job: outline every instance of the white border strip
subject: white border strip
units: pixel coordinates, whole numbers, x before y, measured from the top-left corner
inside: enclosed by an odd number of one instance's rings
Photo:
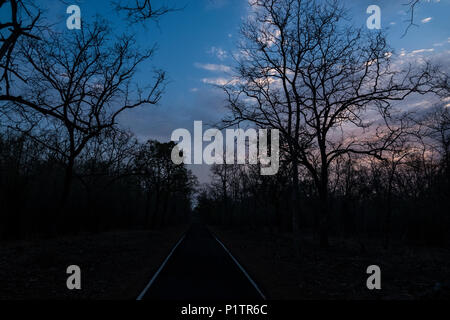
[[[266,298],[257,285],[249,275],[238,261],[234,257],[231,253],[221,241],[215,236],[214,237],[216,240],[224,249],[229,255],[236,264],[248,279],[254,287],[264,300],[266,300]]]
[[[157,271],[153,276],[147,285],[137,298],[136,300],[142,300],[142,299],[148,290],[156,279],[159,274],[162,270],[168,261],[170,257],[171,257],[175,250],[184,239],[186,235],[185,233],[182,237],[176,244],[171,251]]]

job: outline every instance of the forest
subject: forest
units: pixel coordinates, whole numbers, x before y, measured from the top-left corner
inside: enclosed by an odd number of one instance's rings
[[[134,76],[140,64],[154,56],[154,49],[140,50],[131,35],[115,35],[105,19],[99,18],[76,33],[55,31],[43,22],[41,9],[25,1],[11,1],[11,23],[2,25],[2,100],[0,141],[2,216],[1,238],[10,238],[88,229],[97,231],[117,227],[151,227],[186,218],[195,201],[197,211],[208,223],[258,226],[300,234],[300,229],[312,230],[319,235],[324,246],[328,244],[328,234],[357,237],[363,247],[365,237],[380,237],[386,247],[392,239],[424,244],[446,244],[449,219],[447,212],[449,185],[449,145],[448,76],[442,67],[427,62],[414,67],[411,63],[398,69],[383,32],[374,33],[343,24],[345,9],[336,2],[324,5],[297,1],[258,1],[255,19],[243,23],[241,49],[246,54],[238,61],[234,80],[221,87],[227,97],[228,112],[221,123],[221,129],[238,125],[279,130],[281,135],[280,170],[274,177],[259,176],[258,165],[212,165],[211,183],[198,189],[195,176],[182,165],[175,165],[169,160],[173,143],[141,142],[117,124],[117,119],[124,111],[156,105],[163,94],[166,81],[163,70],[155,70],[152,83],[136,83]],[[143,7],[120,7],[134,23],[157,18],[173,10],[168,7],[153,8],[145,3]],[[426,110],[407,109],[408,97],[415,94],[432,98],[436,105]]]
[[[220,87],[226,94],[228,111],[219,124],[223,129],[235,126],[277,129],[280,133],[280,171],[273,177],[262,177],[256,165],[214,165],[212,171],[213,182],[199,193],[197,211],[212,224],[243,225],[293,232],[296,247],[300,248],[302,233],[313,232],[323,248],[329,246],[329,236],[356,239],[363,250],[366,239],[377,237],[386,249],[393,240],[411,244],[448,246],[449,162],[449,114],[448,107],[449,79],[445,66],[425,59],[414,62],[396,59],[384,33],[368,31],[348,24],[347,10],[339,2],[267,1],[254,2],[255,15],[241,26],[242,39],[239,44],[241,52],[233,79]],[[413,97],[423,97],[434,103],[430,108],[411,107]]]
[[[356,22],[343,0],[248,0],[239,21],[239,36],[219,30],[232,49],[223,50],[214,43],[202,44],[193,23],[199,10],[152,0],[106,1],[114,13],[114,17],[99,14],[86,19],[84,13],[96,11],[92,4],[82,3],[83,13],[73,25],[53,21],[50,10],[28,0],[0,0],[0,255],[5,257],[0,263],[1,297],[131,298],[194,297],[222,299],[227,294],[241,293],[246,298],[305,299],[316,298],[387,299],[449,296],[450,245],[450,96],[448,35],[432,48],[417,49],[412,37],[410,51],[396,47],[388,28],[369,28]],[[199,182],[203,141],[222,142],[227,128],[242,134],[251,129],[256,141],[236,136],[232,142],[246,144],[245,159],[262,153],[276,165],[272,175],[260,174],[270,167],[262,161],[243,161],[232,154],[218,164],[216,151],[207,159],[209,179]],[[194,161],[185,164],[175,142],[161,134],[143,134],[159,127],[173,132],[191,125],[218,128],[205,138],[181,129],[190,148],[194,136]],[[66,291],[64,270],[76,262],[88,271],[87,291]],[[415,31],[418,7],[428,1],[412,0],[404,4],[403,38]],[[146,38],[159,28],[160,21],[175,13],[180,14],[164,26],[171,30],[159,38],[165,40],[165,57],[158,57],[158,46]],[[206,21],[217,19],[212,10],[224,10],[223,22],[237,14],[226,9],[227,1],[210,1],[201,9]],[[366,270],[369,265],[383,271],[384,290],[366,287]],[[183,30],[177,25],[185,11],[192,15],[192,30]],[[170,74],[157,65],[163,62],[180,67]],[[200,63],[200,50],[215,63]],[[420,19],[423,30],[434,17]],[[146,292],[161,270],[160,282]],[[187,39],[165,39],[183,33]],[[202,31],[217,28],[219,24],[201,27]],[[28,266],[42,277],[35,280]],[[160,105],[168,107],[162,120]],[[255,133],[264,132],[267,144]],[[171,256],[174,263],[162,269]],[[218,282],[224,289],[211,290]],[[180,291],[172,280],[180,279]]]
[[[86,231],[98,232],[116,229],[145,229],[186,222],[191,208],[196,179],[184,165],[175,165],[170,158],[173,142],[140,141],[129,131],[119,125],[117,119],[123,112],[137,108],[151,107],[159,102],[165,86],[165,73],[156,69],[147,84],[137,83],[136,72],[141,64],[154,56],[154,48],[144,49],[138,47],[131,34],[115,33],[110,23],[100,16],[90,24],[86,22],[79,32],[54,29],[44,16],[45,12],[31,1],[0,1],[0,8],[8,10],[8,21],[0,25],[2,37],[1,47],[0,176],[0,239],[5,240],[55,236]],[[118,13],[124,11],[128,20],[136,23],[156,19],[171,9],[164,7],[152,8],[149,1],[141,7],[117,6]]]

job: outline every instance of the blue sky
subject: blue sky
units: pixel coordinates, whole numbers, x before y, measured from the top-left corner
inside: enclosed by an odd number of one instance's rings
[[[57,0],[43,0],[35,2],[41,4],[51,18],[56,20],[56,27],[64,28],[67,16],[66,9],[68,5],[76,4],[81,7],[82,21],[90,21],[97,13],[112,21],[118,34],[128,28],[136,32],[136,39],[143,48],[157,44],[158,49],[155,57],[150,63],[143,65],[137,81],[144,81],[151,76],[150,70],[155,67],[165,70],[170,80],[160,105],[132,111],[120,118],[123,125],[130,128],[140,139],[156,138],[167,142],[173,130],[180,128],[193,129],[193,120],[202,120],[207,123],[214,123],[224,115],[224,98],[220,91],[210,84],[219,83],[228,77],[239,37],[239,25],[250,13],[247,0],[174,0],[165,2],[184,9],[162,17],[158,24],[150,22],[144,26],[140,25],[128,26],[111,7],[110,0],[84,1],[69,0],[64,2]],[[432,55],[450,55],[450,0],[425,0],[415,9],[415,21],[419,27],[412,27],[406,36],[402,37],[407,25],[405,21],[408,17],[407,8],[404,4],[409,0],[342,0],[348,8],[355,25],[364,25],[368,16],[365,9],[370,5],[378,5],[381,9],[382,28],[387,31],[389,43],[397,53],[405,56]],[[202,181],[207,181],[208,171],[203,167],[193,169]]]

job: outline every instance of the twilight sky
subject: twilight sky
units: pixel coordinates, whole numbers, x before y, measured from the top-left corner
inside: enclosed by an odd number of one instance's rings
[[[152,62],[141,66],[138,81],[145,81],[153,67],[161,68],[166,71],[170,80],[160,105],[137,109],[123,115],[120,124],[130,128],[140,140],[152,138],[167,142],[173,130],[180,128],[193,129],[193,120],[201,120],[205,123],[212,123],[220,119],[224,112],[224,98],[221,92],[210,84],[219,84],[228,79],[234,62],[232,57],[236,52],[236,43],[239,38],[239,28],[241,21],[250,14],[248,0],[174,0],[165,2],[184,9],[162,17],[158,24],[150,23],[143,25],[128,26],[111,7],[110,0],[86,0],[82,1],[70,0],[38,0],[50,17],[56,21],[55,27],[65,28],[67,6],[75,4],[81,7],[82,21],[90,21],[97,13],[111,21],[119,34],[130,28],[135,32],[138,43],[144,48],[157,44],[158,49]],[[409,0],[343,0],[350,11],[356,25],[364,25],[369,15],[365,12],[368,6],[374,4],[381,8],[382,20],[382,28],[387,31],[389,42],[399,57],[411,59],[422,56],[442,58],[450,57],[450,0],[425,0],[415,9],[415,21],[418,26],[411,28],[405,37],[401,37],[407,25],[405,21],[408,17],[407,8],[404,4]],[[208,167],[191,167],[201,182],[208,182]],[[155,1],[161,3],[165,1]]]

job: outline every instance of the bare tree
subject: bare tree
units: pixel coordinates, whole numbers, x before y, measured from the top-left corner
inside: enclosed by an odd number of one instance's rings
[[[8,94],[10,89],[10,73],[15,71],[12,66],[13,54],[16,44],[20,37],[26,37],[35,39],[39,39],[39,36],[34,32],[41,17],[41,11],[31,3],[25,0],[0,0],[0,10],[7,10],[10,18],[5,21],[0,22],[0,83],[2,83],[1,91],[3,91],[2,94]]]
[[[20,77],[17,73],[16,67],[14,61],[16,45],[18,41],[21,37],[31,38],[36,40],[40,39],[43,30],[48,29],[48,25],[44,25],[43,21],[45,20],[44,11],[40,8],[31,0],[0,0],[0,8],[8,19],[0,22],[0,93],[4,101],[10,96],[11,78]],[[165,4],[156,6],[152,0],[120,0],[111,2],[118,12],[125,12],[128,20],[131,24],[137,22],[158,21],[165,14],[178,10]]]
[[[120,1],[112,1],[117,11],[126,13],[128,20],[132,23],[143,22],[149,20],[157,21],[160,17],[170,12],[177,10],[177,9],[164,4],[157,7],[154,5],[154,1],[150,0],[124,0]]]
[[[412,26],[417,26],[414,21],[415,21],[415,12],[417,5],[422,1],[420,0],[409,0],[408,2],[404,4],[408,8],[407,11],[408,15],[409,13],[409,17],[406,22],[408,23],[408,24],[403,34],[403,38],[404,37]]]
[[[351,27],[345,17],[345,11],[336,1],[320,4],[314,1],[290,0],[259,0],[251,2],[255,13],[242,27],[241,54],[235,80],[223,87],[229,98],[230,116],[223,121],[227,126],[249,121],[262,127],[278,129],[284,141],[284,150],[289,156],[293,170],[292,183],[293,187],[292,200],[294,204],[293,227],[297,228],[298,204],[298,166],[302,165],[312,175],[320,200],[321,211],[320,225],[322,246],[328,246],[328,218],[329,170],[334,161],[347,154],[365,154],[381,158],[384,151],[392,149],[405,130],[404,124],[391,114],[393,101],[401,101],[413,93],[425,93],[431,89],[426,85],[430,80],[431,68],[427,63],[417,70],[410,66],[403,70],[391,64],[392,53],[382,33]]]
[[[170,201],[176,199],[176,194],[179,193],[190,196],[195,190],[197,183],[196,177],[181,164],[174,164],[171,158],[171,152],[175,145],[173,142],[165,143],[161,143],[157,141],[149,140],[138,149],[134,157],[134,169],[145,191],[146,201],[145,209],[146,219],[146,224],[152,227],[163,225],[170,218],[167,216],[169,207],[171,205]],[[150,207],[153,202],[153,208]]]
[[[163,71],[156,71],[153,83],[145,87],[139,87],[133,80],[139,66],[152,57],[154,50],[140,51],[130,36],[123,36],[112,42],[110,30],[102,20],[90,26],[85,26],[80,32],[67,35],[50,32],[41,40],[27,39],[20,44],[21,67],[19,71],[20,77],[23,81],[13,94],[0,96],[0,100],[9,101],[15,111],[20,113],[18,129],[31,134],[33,128],[52,129],[58,133],[51,142],[34,135],[34,138],[56,152],[62,157],[66,169],[62,199],[63,204],[69,195],[75,161],[90,140],[100,135],[101,131],[115,127],[118,116],[125,111],[146,105],[156,104],[160,99],[164,86],[165,77]],[[36,119],[30,126],[28,121],[23,126],[23,120]]]
[[[424,117],[418,121],[420,127],[417,131],[416,136],[424,144],[423,149],[429,152],[434,152],[438,154],[438,158],[441,163],[440,167],[442,176],[447,180],[447,185],[450,181],[450,113],[447,107],[442,104],[438,104],[432,108],[430,112],[426,113]]]
[[[92,204],[95,199],[95,192],[108,190],[119,180],[128,178],[135,175],[133,168],[134,153],[138,146],[138,142],[132,133],[116,128],[107,128],[101,132],[98,136],[93,137],[86,145],[78,157],[78,161],[75,165],[74,175],[81,183],[85,188],[87,196],[87,203]]]
[[[430,0],[409,0],[406,2],[402,4],[406,7],[406,13],[408,17],[405,22],[407,23],[407,25],[403,34],[402,37],[406,36],[406,35],[411,27],[419,27],[416,23],[416,15],[417,9],[420,4],[424,2],[430,2]],[[435,1],[438,2],[440,1]]]

